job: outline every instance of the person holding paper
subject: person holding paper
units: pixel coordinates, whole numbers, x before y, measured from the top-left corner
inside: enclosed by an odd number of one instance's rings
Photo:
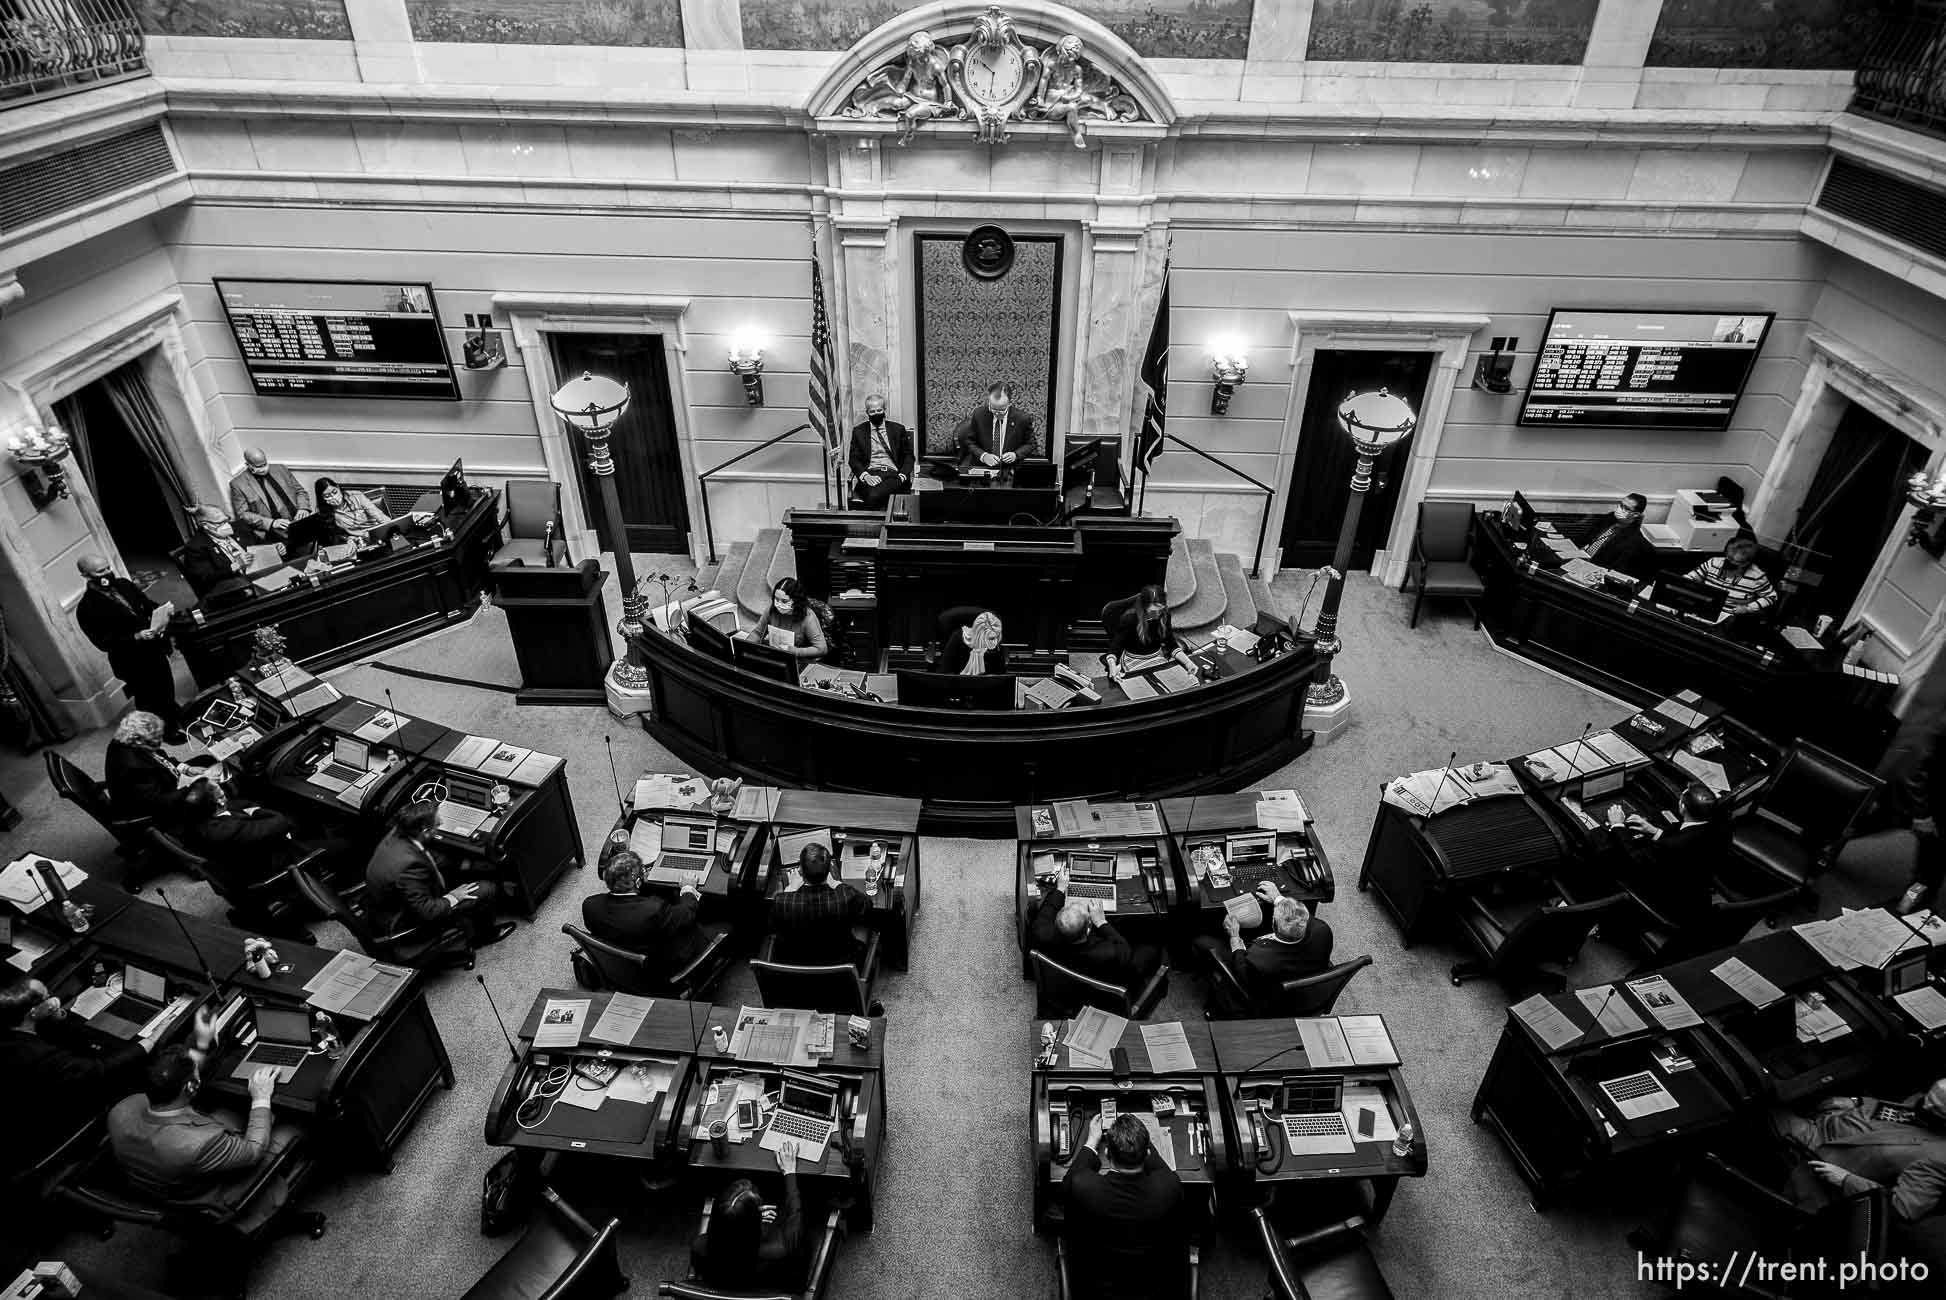
[[[965,675],[1004,674],[1007,670],[1006,654],[1002,644],[1004,634],[1001,620],[995,612],[974,606],[956,606],[943,611],[938,620],[942,647],[932,670],[940,673]]]
[[[165,829],[174,829],[185,815],[186,790],[181,786],[179,774],[183,769],[162,750],[166,735],[162,718],[138,709],[127,714],[120,720],[104,754],[104,782],[117,817],[150,817]]]
[[[780,1142],[775,1158],[783,1175],[784,1199],[782,1210],[764,1203],[750,1179],[734,1180],[717,1197],[706,1232],[693,1239],[691,1247],[692,1266],[697,1276],[713,1288],[736,1291],[795,1292],[804,1285],[806,1266],[802,1206],[796,1174],[796,1143]]]
[[[790,654],[802,661],[816,661],[824,658],[830,649],[821,620],[799,581],[792,576],[779,579],[772,589],[771,605],[753,629],[736,633],[738,637],[758,641]]]
[[[8,1176],[25,1171],[98,1116],[116,1100],[141,1085],[150,1042],[138,1040],[103,1046],[40,980],[20,976],[0,984],[0,1102],[11,1117],[32,1116],[32,1123],[15,1122],[0,1149],[0,1173]],[[208,1023],[205,1011],[197,1024]]]
[[[494,943],[512,933],[516,926],[511,920],[495,923],[492,904],[499,897],[499,886],[493,881],[469,881],[448,890],[431,849],[431,836],[437,821],[437,807],[429,801],[415,801],[406,804],[393,816],[391,827],[379,842],[366,869],[367,893],[364,906],[373,925],[383,933],[395,933],[417,925],[441,922],[457,917],[469,931],[476,947]]]
[[[831,856],[823,844],[810,843],[801,848],[797,864],[799,882],[796,887],[773,896],[769,903],[769,932],[774,936],[773,957],[780,962],[808,965],[856,964],[862,946],[853,929],[865,924],[872,914],[871,900],[847,883],[831,879]]]
[[[601,870],[607,892],[583,899],[582,914],[585,928],[598,939],[648,958],[651,970],[667,975],[683,970],[703,952],[722,927],[699,925],[697,919],[701,896],[698,885],[685,881],[673,902],[644,890],[644,867],[639,855],[624,849],[614,854]]]
[[[1064,1234],[1070,1256],[1070,1275],[1076,1300],[1124,1300],[1181,1295],[1186,1291],[1188,1261],[1181,1179],[1153,1147],[1147,1128],[1132,1114],[1121,1114],[1103,1131],[1099,1114],[1092,1116],[1062,1184],[1067,1206]]]
[[[1109,647],[1104,659],[1112,675],[1118,678],[1122,675],[1122,661],[1125,656],[1151,656],[1158,653],[1179,654],[1180,648],[1170,620],[1167,599],[1163,588],[1155,583],[1143,586],[1134,596],[1110,604],[1104,611],[1104,621],[1109,637]]]
[[[1815,1210],[1842,1198],[1860,1195],[1879,1188],[1889,1188],[1892,1210],[1907,1223],[1935,1213],[1946,1203],[1946,1077],[1922,1093],[1893,1104],[1868,1097],[1835,1097],[1821,1102],[1809,1120],[1782,1109],[1772,1115],[1775,1130],[1807,1158],[1788,1183],[1789,1191],[1802,1207]]]
[[[1078,973],[1133,991],[1145,985],[1162,963],[1161,950],[1151,947],[1135,948],[1111,925],[1099,900],[1067,901],[1064,875],[1044,887],[1040,900],[1029,909],[1029,949],[1042,951],[1055,962]]]
[[[1297,900],[1281,895],[1274,884],[1263,882],[1254,891],[1258,902],[1271,913],[1271,930],[1246,945],[1237,915],[1226,913],[1223,922],[1225,942],[1203,934],[1193,944],[1213,960],[1225,963],[1250,999],[1252,1006],[1239,1006],[1227,984],[1211,979],[1207,1004],[1211,1015],[1226,1018],[1245,1016],[1276,1005],[1284,982],[1321,972],[1331,966],[1334,938],[1330,925]]]
[[[1674,830],[1656,826],[1637,813],[1629,815],[1624,826],[1633,837],[1617,870],[1629,894],[1647,914],[1651,926],[1680,928],[1709,907],[1713,879],[1730,857],[1731,828],[1727,817],[1720,815],[1721,802],[1707,786],[1694,781],[1685,788],[1678,800],[1680,823]]]
[[[131,580],[115,575],[108,561],[98,554],[87,554],[76,565],[87,586],[75,610],[77,624],[87,639],[107,656],[111,671],[122,680],[134,707],[162,719],[169,744],[183,744],[187,739],[176,697],[167,622],[175,607],[153,601]]]
[[[995,470],[1015,463],[1032,450],[1034,428],[1032,416],[1012,412],[1011,406],[1012,391],[1009,384],[996,381],[989,386],[985,404],[966,418],[957,431],[961,466],[977,464]]]

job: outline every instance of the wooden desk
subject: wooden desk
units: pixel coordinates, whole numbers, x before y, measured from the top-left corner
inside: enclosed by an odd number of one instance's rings
[[[864,893],[863,861],[845,848],[883,839],[889,856],[897,856],[899,883],[882,879],[876,893],[866,893],[874,913],[871,921],[880,935],[882,961],[893,969],[908,970],[911,933],[918,920],[921,898],[920,804],[918,800],[806,790],[782,790],[774,816],[764,889],[767,898],[783,888],[785,867],[774,850],[778,828],[801,830],[829,827],[834,831],[833,870]]]
[[[1226,899],[1254,892],[1246,883],[1233,879],[1229,887],[1215,887],[1205,875],[1191,883],[1188,848],[1191,841],[1221,840],[1225,835],[1256,832],[1257,791],[1163,800],[1163,814],[1178,883],[1197,915],[1196,924],[1199,930],[1211,922],[1220,923]],[[1272,879],[1282,893],[1305,903],[1315,913],[1335,898],[1335,878],[1314,822],[1301,833],[1279,832]],[[1294,868],[1281,865],[1294,857]]]
[[[1014,809],[1017,852],[1016,889],[1016,930],[1024,978],[1033,978],[1029,939],[1030,920],[1045,896],[1037,880],[1036,856],[1054,855],[1057,870],[1070,851],[1126,852],[1135,856],[1134,871],[1128,875],[1118,861],[1115,909],[1106,913],[1110,922],[1132,946],[1170,947],[1177,936],[1171,913],[1181,905],[1183,882],[1173,873],[1167,832],[1150,836],[1062,837],[1056,834],[1036,835],[1034,820],[1037,811],[1051,820],[1051,808],[1046,805],[1027,805]]]
[[[761,925],[761,909],[755,906],[769,843],[769,825],[717,816],[717,840],[710,867],[700,884],[699,920],[711,923],[720,921],[755,932]],[[627,848],[632,828],[641,820],[660,821],[664,814],[683,811],[679,809],[632,810],[618,817],[602,848],[598,866],[604,867],[615,853]],[[641,892],[672,900],[679,894],[681,886],[644,879]],[[692,811],[698,816],[710,815],[707,801]]]
[[[185,615],[172,620],[171,633],[199,685],[209,687],[251,660],[257,628],[275,625],[286,639],[290,657],[304,667],[320,671],[344,664],[471,617],[485,584],[488,559],[501,543],[497,492],[484,492],[465,514],[450,522],[452,542],[432,542],[332,572],[317,586],[290,586],[205,615],[201,623]]]
[[[1029,1022],[1020,1038],[1021,1050],[1033,1059],[1030,1098],[1031,1148],[1034,1172],[1033,1228],[1037,1233],[1057,1233],[1063,1218],[1059,1186],[1065,1178],[1089,1116],[1099,1116],[1104,1101],[1113,1101],[1120,1111],[1153,1115],[1152,1099],[1161,1095],[1174,1101],[1175,1113],[1156,1118],[1171,1144],[1175,1170],[1184,1185],[1191,1235],[1202,1240],[1210,1237],[1212,1187],[1231,1167],[1231,1151],[1223,1115],[1218,1057],[1211,1042],[1211,1026],[1200,1022],[1181,1023],[1195,1063],[1190,1071],[1158,1069],[1150,1055],[1143,1031],[1162,1022],[1128,1022],[1117,1044],[1128,1056],[1129,1073],[1125,1078],[1092,1066],[1077,1066],[1064,1043],[1069,1021]],[[1053,1064],[1043,1064],[1043,1025],[1052,1023],[1057,1037]]]
[[[1573,849],[1554,822],[1530,795],[1499,796],[1448,809],[1430,818],[1415,816],[1381,798],[1361,870],[1358,888],[1372,890],[1396,922],[1407,945],[1445,931],[1451,919],[1453,895],[1486,886],[1511,874],[1552,879],[1574,861]]]
[[[1274,1186],[1289,1183],[1363,1181],[1370,1186],[1372,1224],[1384,1219],[1401,1177],[1423,1177],[1429,1167],[1426,1136],[1399,1065],[1331,1067],[1309,1060],[1291,1019],[1278,1019],[1217,1021],[1209,1026],[1220,1068],[1226,1120],[1231,1126],[1232,1165],[1242,1178]],[[1398,1154],[1391,1139],[1362,1139],[1353,1130],[1353,1154],[1289,1154],[1279,1138],[1275,1155],[1263,1151],[1249,1118],[1254,1100],[1293,1076],[1315,1074],[1341,1075],[1345,1086],[1376,1088],[1396,1129],[1409,1122],[1415,1131],[1409,1152]]]

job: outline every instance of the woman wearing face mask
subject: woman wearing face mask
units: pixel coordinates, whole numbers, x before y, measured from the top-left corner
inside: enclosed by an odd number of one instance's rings
[[[821,622],[797,578],[786,577],[778,581],[773,588],[771,606],[751,632],[738,634],[783,650],[803,662],[823,659],[829,648]],[[788,638],[789,645],[777,644]]]
[[[336,481],[328,477],[319,477],[315,482],[314,498],[318,503],[320,513],[327,518],[336,538],[361,540],[371,531],[396,522],[407,521],[422,526],[432,520],[432,514],[423,512],[410,512],[395,519],[388,516],[362,492],[342,488]]]
[[[865,406],[867,419],[855,426],[851,433],[848,464],[853,475],[851,501],[855,507],[877,509],[891,496],[911,489],[914,454],[911,432],[904,426],[886,418],[886,398],[879,393],[867,397]]]
[[[184,578],[199,597],[205,598],[230,592],[240,592],[250,587],[249,574],[253,566],[250,552],[236,537],[234,523],[221,509],[211,506],[197,506],[189,513],[197,529],[182,549],[181,569]]]

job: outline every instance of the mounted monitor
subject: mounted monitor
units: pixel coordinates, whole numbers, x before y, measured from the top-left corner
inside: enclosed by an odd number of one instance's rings
[[[896,671],[899,704],[928,707],[1002,711],[1014,709],[1016,700],[1015,677],[1009,674],[993,674],[969,675],[902,669]]]
[[[1518,421],[1523,426],[1727,430],[1775,313],[1741,311],[1675,312],[1557,309],[1551,313]]]
[[[255,392],[260,396],[343,397],[458,401],[461,396],[429,283],[291,281],[218,278],[214,283]]]
[[[787,684],[796,685],[798,678],[798,664],[795,656],[758,641],[747,639],[736,639],[731,642],[734,662],[748,671]]]

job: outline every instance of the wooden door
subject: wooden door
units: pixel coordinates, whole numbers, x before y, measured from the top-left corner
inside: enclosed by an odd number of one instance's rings
[[[1304,412],[1281,538],[1283,567],[1315,568],[1332,562],[1350,491],[1350,480],[1357,458],[1351,441],[1338,426],[1336,409],[1350,395],[1385,388],[1408,403],[1415,412],[1421,411],[1433,358],[1430,352],[1392,352],[1353,350],[1321,350],[1316,353]],[[1410,438],[1392,446],[1375,465],[1373,487],[1365,503],[1349,567],[1351,571],[1366,571],[1390,531]]]
[[[588,371],[628,385],[632,401],[610,440],[621,510],[631,552],[687,553],[689,520],[662,339],[659,335],[559,333],[548,335],[556,372],[562,382]],[[583,511],[594,522],[603,550],[615,550],[595,475],[586,467],[586,441],[574,436]]]

